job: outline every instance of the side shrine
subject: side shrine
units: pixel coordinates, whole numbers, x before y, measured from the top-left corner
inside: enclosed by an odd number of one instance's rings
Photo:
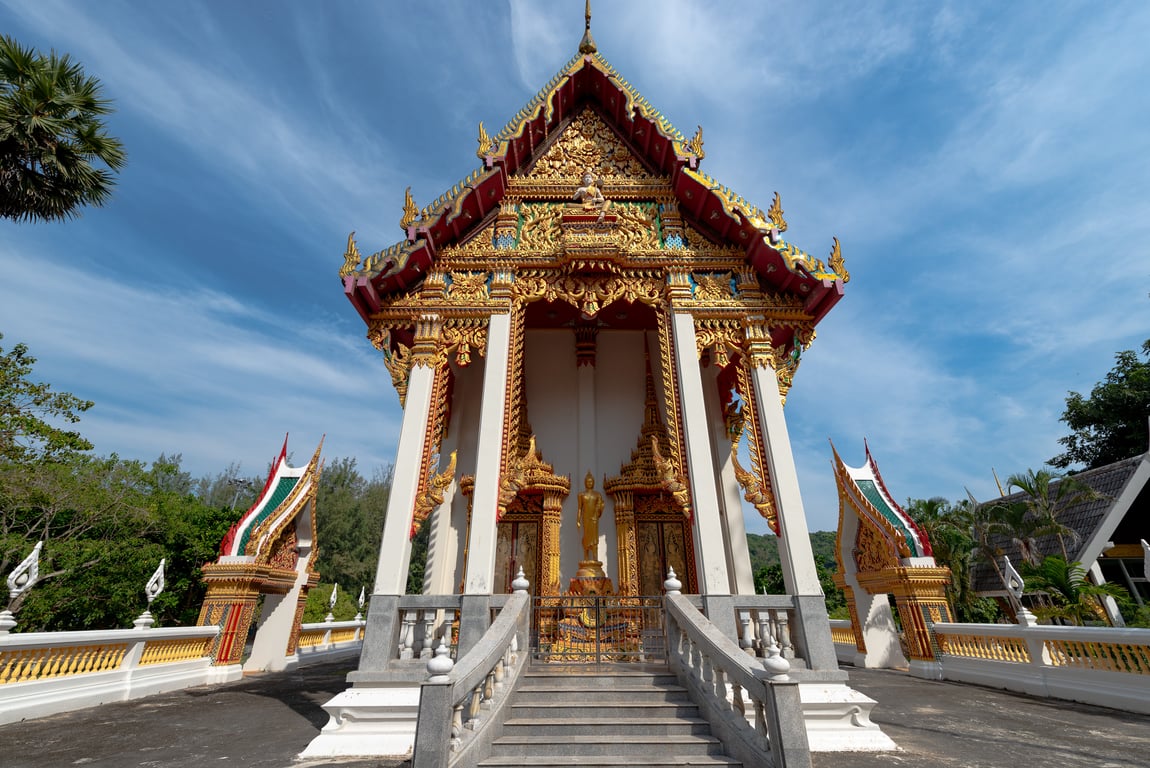
[[[341,273],[345,294],[365,322],[369,341],[382,352],[404,412],[360,669],[349,677],[354,687],[328,706],[334,721],[306,754],[341,753],[342,747],[318,746],[340,722],[364,721],[371,706],[411,709],[424,671],[401,672],[403,660],[428,655],[440,636],[459,660],[480,641],[521,570],[536,601],[574,596],[659,596],[671,570],[722,632],[735,641],[752,621],[737,610],[736,597],[755,595],[743,518],[743,500],[750,502],[779,537],[785,586],[795,605],[790,628],[809,678],[850,693],[836,663],[784,416],[784,400],[818,323],[839,300],[849,277],[836,239],[825,262],[783,240],[787,228],[778,194],[766,213],[699,170],[705,155],[701,128],[690,138],[679,132],[599,54],[589,26],[577,53],[503,129],[491,135],[478,124],[478,169],[421,210],[407,190],[398,244],[364,257],[350,234]],[[404,597],[413,535],[430,526],[423,602]],[[533,650],[571,643],[575,635],[540,639],[540,632],[572,623],[536,621]],[[595,631],[587,621],[574,634]]]

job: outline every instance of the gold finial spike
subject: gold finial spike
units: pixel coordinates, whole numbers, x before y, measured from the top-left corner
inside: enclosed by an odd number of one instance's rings
[[[835,237],[833,247],[828,262],[830,267],[836,274],[840,276],[844,285],[850,281],[850,273],[846,270],[843,255],[842,257],[841,247],[837,237]]]
[[[477,155],[479,159],[484,160],[488,154],[494,151],[495,143],[486,131],[482,121],[480,120],[478,134],[478,144]]]
[[[579,53],[584,54],[592,54],[597,52],[597,47],[591,33],[590,27],[591,23],[591,13],[590,0],[586,0],[585,11],[585,32],[579,46]]]
[[[776,190],[772,204],[768,212],[768,217],[774,226],[780,233],[786,231],[788,226],[785,220],[779,193]]]
[[[347,247],[344,255],[345,261],[339,273],[341,277],[352,274],[359,269],[361,258],[355,239],[355,232],[353,231],[348,235]]]
[[[415,221],[418,213],[418,209],[411,194],[411,188],[410,186],[405,189],[405,199],[402,216],[399,223],[401,228],[406,231]]]

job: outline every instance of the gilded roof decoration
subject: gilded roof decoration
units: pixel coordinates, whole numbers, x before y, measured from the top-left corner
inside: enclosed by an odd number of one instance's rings
[[[349,235],[346,250],[344,256],[344,264],[340,271],[340,277],[352,274],[358,269],[361,261],[361,256],[354,238],[356,233],[353,230]]]
[[[585,108],[562,133],[559,138],[539,159],[527,175],[538,178],[579,180],[585,173],[590,172],[601,179],[623,178],[636,180],[654,179],[612,129],[591,108]]]
[[[705,153],[703,149],[703,130],[700,124],[697,128],[697,132],[687,144],[687,148],[700,160],[705,159]]]
[[[835,236],[833,247],[829,259],[829,265],[832,271],[837,275],[841,277],[843,283],[849,283],[850,279],[850,274],[845,268],[844,262],[839,241]]]
[[[418,210],[411,193],[411,188],[410,186],[405,189],[405,200],[403,208],[403,214],[399,223],[400,227],[405,230],[413,224],[416,220]]]
[[[771,222],[780,233],[786,231],[788,227],[787,223],[784,217],[784,212],[781,206],[781,199],[779,194],[776,190],[772,204],[767,213],[768,217]]]
[[[480,160],[483,160],[494,151],[496,144],[488,134],[485,129],[483,122],[480,121],[478,127],[478,148],[476,153]]]

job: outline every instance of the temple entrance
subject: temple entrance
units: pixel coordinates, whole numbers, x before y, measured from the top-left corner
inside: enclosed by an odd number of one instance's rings
[[[662,662],[667,657],[662,596],[570,595],[553,597],[535,597],[533,604],[532,658],[543,663],[588,665]]]
[[[495,575],[494,587],[497,593],[510,594],[513,590],[511,584],[521,567],[531,585],[530,590],[537,593],[538,578],[541,571],[540,528],[543,515],[543,498],[538,495],[519,495],[508,507],[507,512],[498,524]]]
[[[662,593],[664,582],[670,569],[674,569],[689,593],[696,592],[696,586],[693,547],[688,525],[681,512],[660,511],[655,514],[636,514],[638,550],[639,592],[645,595]]]

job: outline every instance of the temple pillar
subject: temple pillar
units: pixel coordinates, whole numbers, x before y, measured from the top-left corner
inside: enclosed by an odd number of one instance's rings
[[[692,313],[685,311],[673,311],[671,316],[676,368],[680,388],[681,408],[694,519],[693,524],[696,546],[696,561],[701,581],[700,590],[704,595],[731,595],[715,479],[700,368],[696,352],[695,322]]]
[[[761,323],[748,329],[752,381],[754,386],[754,406],[758,415],[767,466],[776,498],[779,529],[779,552],[784,582],[788,595],[823,595],[816,568],[796,471],[770,344],[769,332]]]
[[[411,523],[421,478],[423,452],[433,405],[431,401],[436,374],[445,370],[436,364],[436,339],[439,334],[440,323],[435,315],[425,315],[418,322],[412,353],[412,363],[385,521],[373,593],[377,595],[401,595],[405,593],[411,552]]]
[[[725,421],[721,417],[722,412],[717,381],[719,368],[713,365],[702,371],[704,406],[709,417],[712,456],[717,470],[715,477],[716,491],[720,506],[720,515],[723,521],[724,544],[728,572],[731,578],[730,589],[732,594],[755,594],[754,580],[747,541],[740,488],[736,479]]]
[[[560,594],[560,537],[562,508],[566,495],[552,491],[545,491],[543,497],[543,515],[541,537],[541,559],[542,565],[539,584],[531,585],[536,595],[553,596]]]
[[[613,513],[616,527],[618,583],[617,588],[618,593],[624,595],[639,595],[639,586],[637,552],[637,533],[635,524],[634,495],[631,490],[618,490],[613,495]]]
[[[503,450],[511,339],[511,314],[492,314],[489,319],[486,360],[484,372],[472,509],[464,583],[464,595],[492,595],[497,538],[499,485],[502,473]]]

